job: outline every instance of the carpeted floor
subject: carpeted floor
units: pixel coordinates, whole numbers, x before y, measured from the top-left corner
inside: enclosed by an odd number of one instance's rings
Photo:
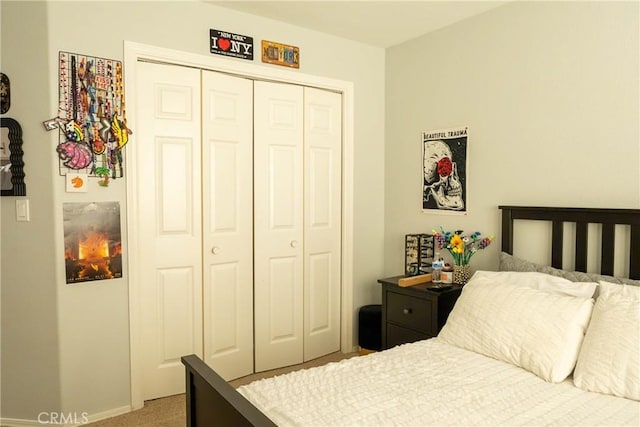
[[[94,427],[184,427],[186,423],[185,406],[185,394],[178,394],[180,395],[171,396],[150,401],[146,401],[143,408],[123,415],[88,424]],[[255,380],[283,374],[288,372],[322,365],[359,355],[356,353],[352,353],[344,354],[337,352],[302,364],[260,373],[254,374],[231,381],[230,384],[236,388],[242,385],[247,384]]]
[[[145,402],[143,408],[129,413],[93,423],[87,424],[91,426],[110,427],[183,427],[186,425],[185,406],[185,394],[180,394],[173,396],[157,399]]]

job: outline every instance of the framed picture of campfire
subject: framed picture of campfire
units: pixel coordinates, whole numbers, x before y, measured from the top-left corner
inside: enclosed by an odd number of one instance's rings
[[[91,281],[122,278],[122,251],[120,217],[120,207],[118,202],[92,202],[88,203],[63,203],[66,284],[72,284]]]

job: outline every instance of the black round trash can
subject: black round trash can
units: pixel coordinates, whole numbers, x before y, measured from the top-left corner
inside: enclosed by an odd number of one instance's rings
[[[378,304],[374,305],[368,305],[364,306],[359,309],[358,342],[359,346],[364,349],[378,351],[382,350],[381,337],[381,324],[382,320],[381,311],[381,305]]]

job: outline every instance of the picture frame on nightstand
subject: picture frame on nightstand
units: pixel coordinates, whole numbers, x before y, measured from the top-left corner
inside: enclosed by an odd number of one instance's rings
[[[410,276],[425,274],[429,272],[432,264],[434,253],[434,236],[430,234],[426,234],[409,234],[405,235],[405,275]]]

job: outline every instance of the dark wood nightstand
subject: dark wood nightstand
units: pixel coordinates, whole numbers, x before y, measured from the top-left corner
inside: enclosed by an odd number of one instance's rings
[[[428,289],[434,286],[432,282],[406,287],[398,287],[398,280],[407,276],[395,276],[378,280],[382,285],[382,348],[387,349],[402,344],[430,338],[436,336],[445,323],[447,318],[462,290],[461,286],[453,285],[450,289],[438,291]]]

